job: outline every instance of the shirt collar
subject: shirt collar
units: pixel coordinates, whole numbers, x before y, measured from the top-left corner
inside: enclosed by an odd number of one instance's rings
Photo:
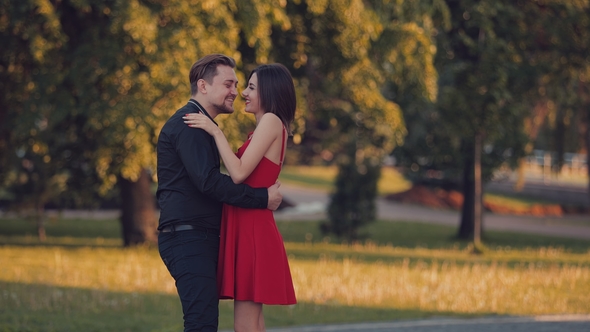
[[[193,108],[196,108],[197,112],[197,113],[201,113],[206,115],[208,117],[218,126],[218,125],[214,120],[208,113],[205,109],[199,102],[194,99],[191,98],[188,103],[187,105],[188,105]]]

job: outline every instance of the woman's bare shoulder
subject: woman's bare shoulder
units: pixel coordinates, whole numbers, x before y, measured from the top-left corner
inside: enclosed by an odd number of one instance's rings
[[[282,121],[276,114],[268,112],[264,114],[263,114],[261,118],[261,122],[264,121],[270,122],[274,124],[282,124]]]
[[[282,121],[280,119],[276,114],[272,113],[265,113],[261,118],[257,128],[262,128],[266,131],[270,131],[278,133],[281,133],[281,131],[283,127]]]

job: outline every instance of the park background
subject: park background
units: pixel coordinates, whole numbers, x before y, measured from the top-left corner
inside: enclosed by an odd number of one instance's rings
[[[25,0],[0,3],[0,206],[2,214],[0,221],[0,328],[9,331],[123,330],[130,331],[172,331],[181,327],[181,314],[173,283],[155,250],[157,207],[154,197],[157,134],[169,116],[189,99],[188,71],[193,61],[211,52],[225,53],[237,59],[240,83],[257,64],[279,62],[289,67],[296,83],[298,107],[281,182],[320,191],[329,197],[318,220],[278,221],[290,259],[300,305],[270,308],[265,312],[269,326],[455,316],[561,314],[588,314],[590,310],[590,239],[497,232],[485,227],[486,212],[551,216],[554,223],[589,228],[590,64],[590,3],[586,1],[451,1],[325,0],[321,1],[41,0]],[[400,220],[378,218],[376,201],[380,198],[458,212],[456,226]],[[243,103],[236,99],[235,114],[220,119],[220,125],[236,148],[255,124],[242,110]],[[67,217],[70,210],[118,209],[117,217]],[[574,195],[546,195],[548,186],[575,188]],[[231,304],[222,305],[221,328],[231,327]],[[286,195],[283,210],[292,212],[298,206]]]

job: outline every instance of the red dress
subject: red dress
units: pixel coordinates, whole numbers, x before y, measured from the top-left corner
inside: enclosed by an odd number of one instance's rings
[[[243,301],[252,301],[257,303],[289,305],[297,303],[287,258],[282,237],[277,228],[275,222],[273,212],[267,209],[248,209],[224,204],[223,208],[220,239],[219,261],[217,279],[220,299],[233,299]],[[269,187],[275,183],[281,170],[281,166],[263,157],[251,174],[244,182],[253,187]],[[237,155],[240,159],[248,146],[250,138],[238,150]],[[282,163],[284,153],[285,131],[283,130],[283,146],[280,159]]]

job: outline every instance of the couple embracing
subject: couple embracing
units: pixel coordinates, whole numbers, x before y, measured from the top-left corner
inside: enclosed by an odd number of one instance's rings
[[[161,258],[175,281],[184,314],[184,331],[218,331],[219,299],[234,299],[234,330],[239,331],[265,331],[262,305],[288,305],[297,303],[282,238],[276,226],[272,211],[277,209],[282,200],[277,180],[283,163],[289,129],[296,109],[296,97],[292,78],[288,70],[281,64],[261,65],[251,72],[246,87],[241,93],[246,105],[246,112],[255,115],[256,127],[236,154],[232,151],[225,136],[214,121],[216,115],[233,113],[233,103],[238,94],[238,82],[233,58],[220,54],[212,54],[199,59],[190,70],[191,99],[168,120],[162,129],[157,142],[158,203],[161,207],[158,244]],[[229,176],[220,173],[220,156],[223,160]]]

